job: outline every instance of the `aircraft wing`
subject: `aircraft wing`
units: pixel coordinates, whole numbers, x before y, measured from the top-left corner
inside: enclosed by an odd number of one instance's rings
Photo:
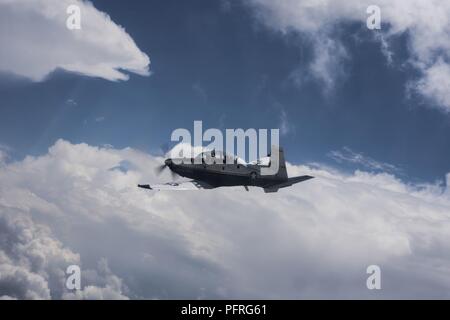
[[[138,185],[138,187],[145,189],[160,191],[165,190],[173,190],[177,191],[177,190],[181,191],[186,190],[212,189],[213,187],[210,185],[200,181],[196,180],[190,180],[192,181],[178,182],[171,182],[162,184],[148,185],[149,184],[143,185]]]

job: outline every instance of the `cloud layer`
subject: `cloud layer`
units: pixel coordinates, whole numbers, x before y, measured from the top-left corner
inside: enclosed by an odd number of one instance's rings
[[[421,75],[420,79],[413,79],[407,87],[430,99],[432,103],[446,112],[450,111],[450,93],[447,89],[450,82],[450,39],[448,35],[450,31],[450,2],[435,0],[381,0],[376,2],[365,0],[318,1],[298,0],[282,0],[278,1],[262,0],[249,0],[245,2],[253,8],[258,19],[271,28],[286,34],[293,32],[300,33],[307,37],[314,46],[314,57],[309,70],[310,74],[323,83],[327,92],[333,88],[336,80],[342,76],[342,65],[349,57],[345,48],[339,40],[339,27],[346,23],[360,23],[363,28],[369,15],[365,12],[369,5],[377,4],[381,10],[382,31],[373,31],[376,39],[380,40],[382,51],[386,56],[388,63],[392,61],[392,53],[389,48],[389,44],[397,39],[399,34],[407,34],[409,41],[409,63],[414,66]]]
[[[60,139],[44,156],[27,158],[0,168],[0,296],[15,298],[314,298],[448,298],[450,285],[450,245],[447,238],[450,233],[450,193],[434,185],[410,186],[385,173],[373,174],[358,171],[349,176],[304,166],[289,166],[289,175],[312,174],[317,178],[270,195],[258,189],[224,188],[197,192],[149,192],[136,188],[136,184],[171,180],[167,172],[157,179],[152,170],[163,160],[131,149],[98,148],[83,144],[75,145]],[[81,263],[83,292],[68,292],[63,288],[65,267],[73,263]],[[382,272],[382,291],[369,291],[366,287],[366,267],[372,264],[380,265]]]
[[[59,68],[89,76],[98,77],[109,80],[127,80],[129,76],[120,70],[145,75],[149,75],[149,57],[138,48],[133,40],[124,28],[114,23],[107,14],[99,11],[88,1],[76,0],[38,0],[34,1],[22,0],[0,0],[0,44],[2,48],[0,52],[0,70],[39,81],[54,70]],[[66,26],[66,21],[69,16],[66,12],[68,6],[74,4],[79,5],[81,13],[81,30],[69,30]]]

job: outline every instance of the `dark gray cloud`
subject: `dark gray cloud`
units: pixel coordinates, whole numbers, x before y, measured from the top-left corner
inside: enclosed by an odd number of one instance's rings
[[[92,298],[96,299],[107,298],[126,298],[121,294],[122,286],[121,279],[114,275],[109,269],[105,259],[100,260],[98,270],[86,270],[83,274],[83,278],[89,285],[84,286],[84,289],[73,294],[65,288],[66,276],[65,271],[69,265],[81,265],[80,256],[66,247],[57,239],[52,234],[50,229],[44,225],[33,222],[30,216],[18,208],[12,209],[0,204],[0,298],[5,299],[33,299]]]
[[[13,210],[1,205],[0,210],[0,296],[7,296],[19,299],[48,299],[52,297],[51,292],[60,293],[63,287],[65,267],[71,264],[79,264],[79,256],[62,246],[60,242],[52,237],[47,227],[34,224],[30,217],[18,210]]]

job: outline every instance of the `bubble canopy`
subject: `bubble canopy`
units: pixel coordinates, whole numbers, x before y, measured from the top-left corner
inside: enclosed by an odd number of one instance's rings
[[[213,159],[214,159],[219,162],[232,164],[230,163],[235,163],[243,165],[247,165],[247,163],[242,159],[236,156],[232,155],[220,150],[210,150],[199,153],[195,158],[198,159],[202,158],[206,160]]]

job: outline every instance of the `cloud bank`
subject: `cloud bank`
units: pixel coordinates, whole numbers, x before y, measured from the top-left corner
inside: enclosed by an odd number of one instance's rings
[[[132,149],[99,148],[83,144],[75,145],[61,139],[44,155],[0,166],[0,298],[15,298],[279,298],[450,298],[450,245],[447,238],[450,233],[450,193],[435,185],[410,186],[386,173],[373,174],[360,171],[347,175],[301,166],[288,166],[289,175],[312,174],[316,179],[283,190],[275,194],[264,194],[260,189],[227,188],[196,192],[150,192],[136,188],[137,183],[151,183],[171,180],[168,172],[157,178],[152,171],[163,160]],[[69,292],[64,288],[65,270],[72,263],[81,265],[83,291]],[[380,265],[382,272],[382,290],[372,292],[366,288],[366,267],[372,264]]]
[[[0,71],[11,73],[37,81],[44,79],[47,75],[58,68],[92,77],[99,77],[111,81],[126,80],[130,77],[122,70],[142,75],[149,75],[149,57],[138,48],[134,41],[124,28],[114,23],[107,14],[99,11],[89,1],[75,0],[37,0],[33,1],[25,0],[0,0],[0,55]],[[68,5],[79,5],[81,13],[81,30],[69,30],[66,26],[66,21],[69,16],[66,12]]]
[[[435,0],[381,0],[376,2],[365,0],[318,1],[300,0],[282,0],[278,1],[262,0],[247,0],[246,3],[250,5],[258,19],[270,28],[286,34],[294,32],[300,33],[310,40],[314,48],[314,57],[308,70],[311,75],[323,83],[325,91],[332,90],[337,79],[342,78],[342,66],[349,57],[348,52],[339,39],[339,27],[347,23],[360,23],[364,29],[368,15],[366,11],[369,5],[375,4],[381,8],[382,29],[378,31],[373,31],[376,39],[380,40],[382,52],[386,55],[388,63],[392,62],[393,53],[389,48],[389,44],[403,34],[408,34],[409,63],[414,66],[420,75],[420,79],[412,79],[408,87],[428,99],[435,105],[446,112],[450,112],[450,93],[448,89],[450,81],[450,39],[448,35],[450,31],[450,2]]]

